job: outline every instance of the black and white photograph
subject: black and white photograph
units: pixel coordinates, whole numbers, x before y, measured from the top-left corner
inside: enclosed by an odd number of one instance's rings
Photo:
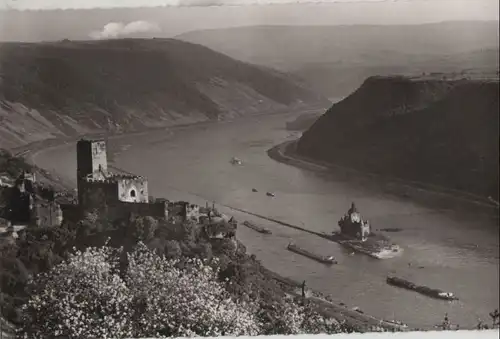
[[[0,0],[0,338],[158,338],[295,335],[382,338],[499,338],[499,0],[147,0]]]

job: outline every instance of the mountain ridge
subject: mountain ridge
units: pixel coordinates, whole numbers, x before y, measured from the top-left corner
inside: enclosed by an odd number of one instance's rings
[[[498,68],[498,21],[447,21],[439,23],[432,23],[417,25],[366,25],[312,26],[252,26],[196,31],[180,34],[176,38],[201,44],[237,59],[256,64],[266,65],[294,75],[308,83],[316,90],[328,97],[344,97],[359,87],[367,77],[380,74],[426,72],[459,72],[466,69]]]
[[[498,158],[499,88],[498,73],[489,77],[478,77],[474,79],[446,79],[434,77],[420,77],[416,78],[387,76],[370,77],[351,95],[333,106],[303,133],[297,144],[296,152],[308,158],[332,163],[371,173],[412,181],[418,181],[498,199]]]
[[[66,41],[50,43],[0,43],[0,143],[4,148],[15,147],[40,140],[94,133],[115,133],[132,132],[149,128],[213,120],[225,120],[248,115],[284,110],[301,105],[318,104],[325,105],[327,100],[281,72],[235,60],[205,47],[173,39],[121,39],[101,41]]]

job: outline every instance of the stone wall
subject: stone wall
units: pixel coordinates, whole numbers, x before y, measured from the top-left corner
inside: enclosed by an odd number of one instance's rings
[[[33,212],[34,213],[35,223],[38,226],[44,227],[59,226],[62,224],[63,217],[63,213],[60,207],[60,205],[54,202],[49,202],[43,201],[37,200],[39,201],[35,201]]]
[[[91,182],[83,181],[80,182],[78,195],[79,197],[79,204],[82,208],[87,209],[103,209],[106,204],[112,204],[118,201],[118,184],[114,181],[102,180],[104,181],[95,181]]]
[[[99,141],[92,141],[91,147],[92,151],[92,167],[93,173],[98,172],[101,170],[105,172],[107,172],[107,157],[106,142],[102,140],[97,140]]]
[[[138,203],[118,202],[113,204],[109,204],[106,209],[107,216],[110,221],[122,219],[128,219],[131,215],[146,216],[150,216],[160,218],[168,218],[168,210],[166,202],[144,203]]]
[[[82,212],[79,205],[63,203],[64,204],[60,204],[60,207],[62,211],[64,221],[76,222],[75,223],[81,220],[83,216]]]
[[[102,171],[107,172],[107,158],[105,141],[99,141],[81,140],[77,142],[77,177],[78,191],[82,190],[79,185],[84,184],[83,178],[90,174],[94,175],[96,179],[105,179],[101,172]]]
[[[125,202],[137,202],[146,203],[149,201],[148,188],[148,184],[147,180],[143,177],[117,177],[118,193],[118,200]]]

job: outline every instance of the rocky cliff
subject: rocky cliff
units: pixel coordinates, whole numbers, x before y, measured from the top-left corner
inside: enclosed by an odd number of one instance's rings
[[[202,46],[171,39],[125,39],[120,40],[43,43],[36,44],[20,43],[0,43],[0,147],[9,148],[44,139],[91,133],[136,131],[141,129],[202,121],[228,119],[240,116],[285,110],[302,105],[328,102],[324,98],[315,94],[283,73],[237,61]]]
[[[305,132],[297,144],[297,151],[300,155],[365,171],[403,179],[428,183],[485,196],[491,196],[498,200],[499,148],[499,85],[497,74],[488,79],[483,76],[469,79],[448,79],[444,76],[412,77],[369,77],[358,90],[342,101],[334,105]]]

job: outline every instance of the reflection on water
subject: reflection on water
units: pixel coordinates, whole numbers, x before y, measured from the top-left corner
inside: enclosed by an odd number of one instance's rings
[[[204,198],[247,210],[314,230],[329,232],[337,228],[337,222],[353,200],[374,228],[402,228],[401,232],[386,234],[406,249],[402,257],[386,260],[378,260],[358,254],[354,255],[337,244],[318,237],[237,212],[221,209],[234,215],[239,221],[252,220],[272,230],[273,235],[263,235],[245,227],[238,227],[238,236],[245,244],[249,252],[256,254],[268,268],[301,281],[306,279],[309,287],[328,293],[351,307],[358,306],[367,313],[386,319],[399,319],[414,327],[431,328],[448,313],[452,322],[459,323],[462,328],[475,326],[478,318],[486,320],[489,312],[498,307],[498,250],[498,220],[478,215],[463,216],[446,210],[434,210],[368,187],[362,183],[356,183],[324,173],[313,173],[272,161],[265,152],[273,145],[290,138],[290,133],[281,128],[291,116],[271,116],[241,120],[237,122],[167,131],[156,131],[142,135],[110,140],[110,152],[121,152],[112,158],[117,166],[148,177],[150,194],[178,200],[182,199],[205,205]],[[386,284],[385,278],[388,273],[402,275],[417,283],[453,292],[461,299],[453,303],[431,299],[416,293],[395,288]],[[64,164],[58,168],[60,173],[74,180],[76,158],[73,146],[40,154],[36,159],[41,165]],[[299,245],[319,253],[335,256],[340,263],[330,267],[285,250],[291,239]],[[229,161],[233,156],[243,160],[243,166],[232,166]],[[276,193],[274,199],[265,195],[267,191]]]

